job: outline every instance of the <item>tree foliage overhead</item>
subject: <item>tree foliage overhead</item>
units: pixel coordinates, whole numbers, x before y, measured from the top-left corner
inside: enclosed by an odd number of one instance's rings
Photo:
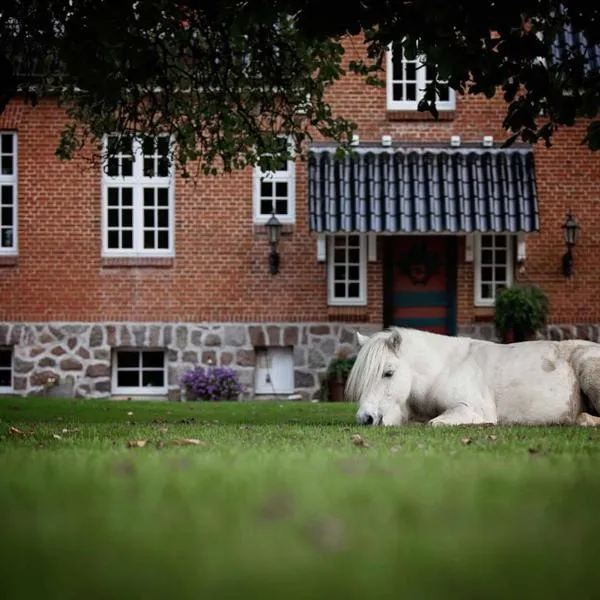
[[[5,0],[0,9],[0,111],[19,92],[34,103],[43,94],[56,93],[72,119],[61,137],[58,154],[69,157],[86,140],[101,139],[105,133],[171,133],[178,163],[185,165],[194,158],[206,171],[239,168],[259,158],[282,152],[277,135],[293,135],[298,145],[315,133],[346,143],[354,127],[348,116],[335,114],[327,101],[327,89],[343,76],[343,37],[364,32],[366,48],[365,60],[351,64],[351,70],[364,75],[368,82],[381,81],[384,55],[390,44],[403,44],[407,53],[423,52],[442,78],[460,93],[492,95],[502,93],[508,105],[503,125],[516,138],[532,143],[542,139],[549,143],[556,128],[586,117],[592,119],[585,141],[592,149],[600,148],[600,126],[596,120],[599,101],[600,34],[598,25],[600,8],[590,2],[537,0],[468,0],[452,2],[445,0],[348,0],[343,11],[325,12],[322,0],[227,0],[209,3],[197,0]],[[420,108],[435,113],[435,80],[428,90]]]

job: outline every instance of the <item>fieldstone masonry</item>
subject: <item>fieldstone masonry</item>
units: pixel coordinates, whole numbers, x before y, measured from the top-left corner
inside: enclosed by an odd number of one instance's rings
[[[199,365],[216,365],[229,366],[236,371],[245,390],[244,398],[253,397],[254,391],[255,348],[267,346],[293,346],[295,392],[305,399],[319,398],[320,394],[320,377],[325,371],[330,360],[341,352],[350,355],[356,352],[354,329],[351,325],[314,323],[240,324],[189,323],[167,324],[117,323],[0,323],[0,346],[13,346],[13,386],[16,393],[24,395],[41,393],[82,397],[105,397],[111,395],[111,362],[114,350],[121,348],[163,348],[167,354],[168,395],[170,400],[182,400],[180,380],[185,371]],[[359,330],[368,335],[379,328],[360,324]]]
[[[349,355],[356,353],[355,329],[367,335],[379,329],[377,326],[313,323],[242,324],[214,323],[187,324],[95,323],[0,323],[0,346],[13,346],[13,386],[15,393],[24,395],[44,393],[59,396],[102,397],[111,396],[111,362],[114,350],[121,348],[161,348],[167,352],[168,396],[170,400],[182,400],[180,380],[185,371],[199,365],[216,365],[229,366],[237,372],[245,391],[244,398],[251,398],[254,393],[255,348],[269,346],[293,346],[295,392],[305,399],[320,398],[320,377],[333,357],[342,353]],[[600,325],[551,325],[538,332],[539,339],[585,339],[600,342]],[[457,335],[483,339],[497,339],[492,324],[474,324],[460,327]]]

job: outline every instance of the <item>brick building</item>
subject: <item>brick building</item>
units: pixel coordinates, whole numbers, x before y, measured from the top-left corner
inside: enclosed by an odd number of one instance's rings
[[[312,144],[308,161],[289,162],[267,177],[253,168],[219,178],[182,179],[165,163],[163,140],[134,141],[103,171],[82,161],[61,162],[53,154],[65,116],[49,97],[33,108],[15,99],[0,117],[0,393],[38,394],[56,376],[62,392],[85,396],[158,395],[178,399],[180,374],[197,364],[228,364],[237,370],[249,395],[298,394],[305,398],[319,397],[319,379],[333,355],[354,351],[354,329],[369,333],[391,324],[422,327],[455,335],[491,337],[494,296],[498,287],[520,279],[538,283],[549,294],[551,309],[548,337],[578,336],[597,340],[600,334],[599,271],[596,258],[600,243],[600,162],[580,143],[585,125],[559,131],[552,147],[501,149],[503,101],[454,96],[450,89],[440,98],[438,122],[415,109],[426,72],[401,57],[387,65],[387,88],[367,88],[359,77],[348,75],[331,90],[332,105],[359,123],[355,156],[335,162],[332,145],[325,140]],[[581,226],[572,278],[564,277],[560,260],[565,251],[561,227],[570,211]],[[270,274],[266,222],[274,209],[282,225],[279,274]],[[348,44],[350,60],[360,45]]]

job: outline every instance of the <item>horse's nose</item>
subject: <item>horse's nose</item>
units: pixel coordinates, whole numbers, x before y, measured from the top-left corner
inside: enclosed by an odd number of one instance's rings
[[[375,424],[376,420],[373,414],[367,412],[359,411],[356,416],[357,423],[361,425],[371,425]]]

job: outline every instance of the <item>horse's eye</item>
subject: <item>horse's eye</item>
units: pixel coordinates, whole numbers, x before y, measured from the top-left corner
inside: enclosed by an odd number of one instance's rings
[[[394,372],[393,370],[387,370],[383,372],[383,377],[386,378],[390,378],[393,376]]]

